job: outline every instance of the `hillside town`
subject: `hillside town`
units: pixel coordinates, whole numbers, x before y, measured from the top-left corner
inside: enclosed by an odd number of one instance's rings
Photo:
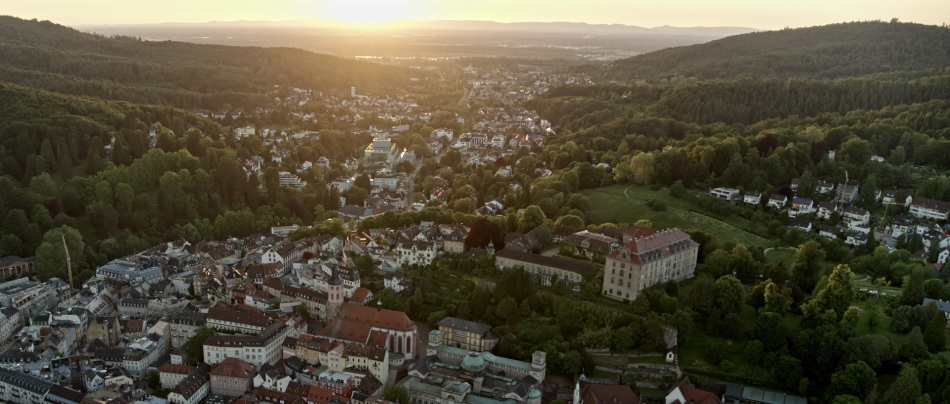
[[[685,151],[676,148],[701,137],[664,120],[636,126],[674,134],[601,136],[602,128],[584,129],[570,117],[575,107],[595,114],[622,111],[602,101],[564,107],[554,116],[551,105],[530,102],[557,90],[556,102],[572,102],[596,82],[586,73],[565,73],[547,66],[475,64],[413,77],[400,94],[363,94],[353,85],[348,94],[276,84],[257,108],[188,109],[225,133],[206,133],[194,125],[178,135],[159,121],[141,126],[147,158],[189,159],[208,171],[168,170],[155,197],[121,198],[120,186],[101,181],[73,200],[96,199],[81,211],[96,233],[95,249],[86,243],[85,277],[71,256],[77,243],[66,234],[33,237],[46,251],[0,257],[0,402],[191,404],[345,404],[740,403],[803,404],[818,393],[806,372],[845,372],[803,352],[822,337],[841,342],[820,348],[849,354],[849,367],[865,351],[880,352],[875,369],[894,368],[943,350],[950,301],[950,202],[931,198],[947,185],[879,189],[872,181],[851,180],[846,169],[889,170],[889,160],[874,154],[856,164],[830,152],[797,159],[842,169],[818,175],[791,169],[755,182],[739,166],[741,148],[761,159],[751,141],[710,141]],[[126,203],[120,217],[149,225],[165,222],[134,214],[148,208],[167,216],[191,214],[173,226],[176,238],[136,238],[129,229],[100,227],[113,203]],[[630,103],[651,85],[638,81],[625,88],[590,91],[618,103]],[[95,148],[115,167],[123,145],[114,140]],[[187,193],[213,183],[229,191],[197,201]],[[457,84],[463,91],[448,93],[458,107],[447,109],[434,93]],[[190,203],[212,210],[228,205],[234,209],[207,220]],[[879,339],[849,349],[859,330]],[[915,178],[937,183],[926,167],[913,166]],[[654,88],[695,83],[695,78],[676,77]],[[37,256],[60,258],[50,269],[40,270]],[[681,175],[661,184],[662,167]]]

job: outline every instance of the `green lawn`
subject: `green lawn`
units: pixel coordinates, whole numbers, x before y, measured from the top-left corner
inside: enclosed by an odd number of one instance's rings
[[[741,243],[750,246],[767,247],[771,245],[771,241],[742,229],[760,226],[747,220],[736,217],[723,218],[721,221],[702,213],[702,209],[689,201],[673,197],[664,189],[655,191],[647,187],[631,185],[625,196],[626,185],[615,185],[582,192],[595,208],[590,211],[590,223],[614,223],[623,222],[632,224],[641,219],[650,220],[657,229],[677,227],[686,230],[696,229],[703,231],[724,242]],[[666,204],[667,210],[655,211],[647,206],[646,201],[652,199]]]
[[[788,269],[791,265],[796,253],[796,249],[779,248],[775,248],[766,252],[765,256],[768,263],[779,262],[783,262]]]

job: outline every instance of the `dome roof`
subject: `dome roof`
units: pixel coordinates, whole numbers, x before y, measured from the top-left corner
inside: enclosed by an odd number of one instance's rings
[[[472,372],[479,372],[485,369],[486,364],[484,359],[476,352],[470,352],[467,356],[463,358],[462,365],[462,369]]]

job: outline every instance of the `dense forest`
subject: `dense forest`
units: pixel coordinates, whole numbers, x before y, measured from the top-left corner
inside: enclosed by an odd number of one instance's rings
[[[608,166],[609,173],[588,169],[579,184],[580,189],[595,189],[612,182],[664,194],[693,210],[733,223],[749,223],[745,228],[775,246],[797,247],[791,261],[769,261],[759,247],[720,241],[716,234],[690,233],[703,244],[699,277],[683,289],[669,284],[647,290],[632,305],[634,313],[659,319],[680,329],[680,352],[690,352],[687,371],[717,379],[772,386],[822,402],[945,402],[950,396],[944,316],[934,306],[922,307],[923,297],[942,299],[950,296],[950,272],[933,265],[938,249],[933,239],[926,249],[920,235],[901,235],[892,251],[878,244],[876,236],[904,206],[883,206],[874,194],[877,189],[946,201],[950,198],[950,119],[950,29],[913,24],[869,22],[740,35],[701,45],[660,51],[618,62],[608,84],[559,86],[528,104],[560,129],[560,135],[544,147],[537,159],[561,178],[591,165]],[[815,187],[818,180],[861,185],[855,204],[872,212],[875,221],[867,243],[856,246],[789,228],[790,219],[784,211],[726,203],[706,195],[708,188],[721,186],[762,193],[817,198]],[[874,288],[892,287],[900,297],[880,298],[860,291],[854,284],[864,276]],[[826,220],[806,215],[804,219],[825,227],[840,223],[839,215]],[[663,202],[646,201],[649,210],[666,210]],[[793,192],[788,184],[797,177],[799,189]],[[531,192],[547,192],[542,181]],[[588,223],[593,216],[588,209],[581,217]]]
[[[950,64],[950,28],[899,22],[895,20],[889,23],[876,21],[843,23],[823,26],[751,33],[733,36],[703,44],[661,50],[618,61],[610,65],[610,76],[617,78],[656,80],[678,76],[693,77],[702,79],[747,77],[802,78],[828,79],[858,76],[884,72],[942,69]]]
[[[258,105],[273,85],[291,85],[322,90],[344,91],[351,86],[370,88],[408,85],[410,74],[408,70],[316,54],[298,49],[216,46],[167,41],[156,42],[130,37],[108,37],[85,33],[47,21],[31,21],[0,15],[0,80],[57,92],[149,104],[174,105],[179,107],[217,109],[226,106],[250,108]]]

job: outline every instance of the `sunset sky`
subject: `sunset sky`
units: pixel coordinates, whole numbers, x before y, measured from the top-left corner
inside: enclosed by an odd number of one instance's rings
[[[679,26],[739,26],[766,29],[808,26],[859,20],[889,20],[896,17],[903,21],[939,25],[950,21],[950,1],[944,0],[833,0],[766,1],[758,0],[678,0],[654,1],[632,0],[586,0],[582,1],[538,0],[229,0],[175,0],[153,1],[125,0],[4,0],[0,13],[28,19],[36,18],[67,25],[125,24],[171,22],[319,20],[361,24],[407,20],[486,20],[503,22],[560,21],[598,23],[614,23],[651,27],[664,25]]]

